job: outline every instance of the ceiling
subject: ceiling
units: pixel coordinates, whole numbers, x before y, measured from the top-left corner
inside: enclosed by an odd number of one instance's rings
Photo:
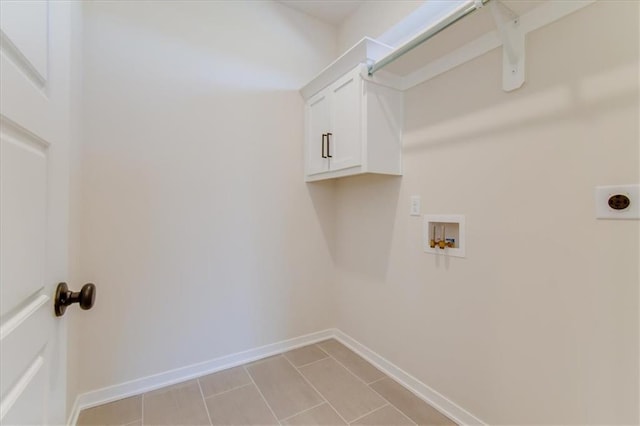
[[[354,11],[365,1],[363,0],[280,0],[280,3],[317,18],[334,25],[339,25]]]

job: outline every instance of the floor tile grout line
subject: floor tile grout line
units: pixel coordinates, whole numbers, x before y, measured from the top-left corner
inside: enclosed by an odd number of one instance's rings
[[[350,424],[361,419],[366,416],[389,405],[397,410],[412,423],[417,424],[411,417],[371,386],[386,379],[395,380],[369,363],[366,359],[362,359],[367,363],[384,375],[383,376],[368,383],[360,377],[338,358],[315,343],[306,346],[314,346],[327,356],[320,359],[298,366],[294,365],[284,352],[241,365],[251,382],[205,397],[202,386],[200,382],[200,377],[196,378],[202,399],[205,405],[205,409],[210,422],[212,424],[211,417],[206,403],[206,399],[213,398],[251,385],[255,386],[256,389],[279,425],[282,425],[281,421],[287,420],[318,407],[326,403],[346,424]],[[260,363],[281,355],[314,391],[323,399],[323,402],[306,409],[280,420],[278,418],[255,381],[251,375],[247,366],[251,364]],[[307,378],[299,369],[324,361],[331,359],[346,370],[353,376],[380,397],[386,404],[376,408],[370,412],[363,415],[350,422],[348,422],[328,400]],[[144,425],[144,411],[145,393],[141,393],[141,415],[140,422]],[[427,402],[417,397],[424,403],[435,410],[443,416],[449,418]],[[132,425],[139,420],[128,423],[124,426]],[[404,389],[406,389],[403,385],[399,384]]]
[[[403,385],[396,381],[390,377],[386,377],[398,385],[403,389],[410,393],[419,400],[434,410],[441,415],[450,420],[455,424],[448,415],[446,415],[432,405],[428,402],[419,397],[410,390]],[[393,406],[412,422],[417,426],[419,424],[410,417],[410,416],[397,406],[389,401],[389,403]],[[373,382],[369,385],[370,389],[380,396],[382,398],[388,401],[387,399],[374,388],[371,385],[378,382],[382,380],[382,379]]]
[[[399,411],[413,423],[417,425],[417,423],[412,419],[402,410],[396,406],[374,389],[371,385],[385,379],[389,379],[401,386],[402,388],[407,390],[419,399],[424,403],[435,410],[442,415],[449,418],[439,410],[432,406],[432,405],[416,395],[410,390],[403,385],[399,383],[390,376],[383,372],[356,353],[345,345],[344,346],[350,351],[361,357],[364,361],[371,365],[383,374],[384,376],[369,383],[366,382],[358,376],[350,369],[333,355],[326,351],[325,352],[329,354],[329,356],[341,365],[348,371],[357,378],[374,392],[378,395],[384,400],[395,408]]]
[[[325,341],[321,341],[321,342],[311,344],[294,349],[283,352],[280,354],[284,357],[296,368],[304,367],[327,358],[329,355],[328,353],[318,346],[318,343],[321,343]],[[322,358],[299,366],[294,365],[293,362],[286,354],[293,351],[300,349],[312,347],[313,346],[317,349],[323,354],[326,355]]]
[[[349,423],[350,425],[359,420],[371,414],[375,413],[375,412],[384,408],[390,405],[391,404],[387,403],[370,411],[364,414],[353,420]]]
[[[388,399],[383,396],[367,383],[353,372],[345,365],[336,358],[333,355],[329,354],[330,358],[337,362],[341,366],[362,383],[369,389],[379,396],[383,400],[388,404],[394,407],[406,417],[413,423],[416,424],[413,419],[412,419],[398,407],[391,403]],[[371,383],[374,383],[381,380],[387,378],[391,378],[383,372],[380,372],[385,376]]]
[[[285,353],[283,352],[278,352],[261,358],[250,361],[244,364],[242,364],[236,367],[242,367],[250,365],[257,365],[270,360],[270,359],[278,357],[283,355]]]
[[[376,383],[386,379],[391,378],[385,374],[385,376],[381,378],[375,380],[369,383],[366,384],[369,386],[370,386]]]
[[[206,396],[205,397],[203,392],[203,397],[205,400],[208,399],[217,397],[234,391],[240,389],[244,387],[250,386],[254,383],[246,383],[246,384],[234,387],[230,389],[220,392]]]
[[[385,374],[385,377],[376,380],[366,385],[377,394],[395,408],[399,411],[413,423],[417,426],[417,422],[412,419],[412,418],[396,405],[392,403],[375,389],[370,385],[372,385],[383,380],[388,379],[400,386],[403,389],[411,393],[414,397],[418,398],[421,402],[427,405],[443,416],[449,419],[450,418],[432,405],[415,394],[409,389],[404,386],[391,377]]]
[[[321,343],[323,343],[327,341],[322,341],[317,343],[313,345],[328,357],[330,356],[328,352],[318,345]]]
[[[304,413],[319,407],[325,404],[328,404],[328,402],[323,400],[322,402],[318,404],[303,410],[285,418],[281,419],[281,421],[285,421]]]
[[[201,384],[199,379],[196,379],[202,400],[203,403],[211,426],[213,426],[213,425],[209,411],[204,395]]]
[[[349,425],[349,423],[340,413],[329,401],[310,381],[306,376],[287,359],[287,360],[300,375],[309,385],[316,392],[320,395],[320,397],[326,401],[326,402],[336,413],[345,423],[347,425]],[[327,358],[323,359],[326,360]]]
[[[281,425],[280,421],[266,399],[264,395],[260,389],[249,371],[249,370],[246,365],[243,365],[243,367],[246,373],[247,373],[253,384],[268,408],[272,414],[278,425]]]
[[[328,357],[329,359],[329,355],[327,355],[327,356],[317,360],[304,364],[299,366],[295,366],[292,361],[287,358],[287,359],[296,369],[306,367],[319,362],[327,359]],[[286,356],[285,357],[286,359]]]
[[[369,387],[369,384],[357,375],[352,371],[345,365],[335,357],[334,356],[330,354],[330,358],[337,362],[337,363],[345,369],[353,376],[359,381],[365,385],[365,386]],[[380,378],[384,378],[389,377],[385,374],[385,377]],[[383,374],[384,374],[384,373],[380,372]]]
[[[346,365],[335,357],[335,356],[327,352],[328,353],[330,358],[334,359],[337,362],[354,376],[360,381],[366,385],[368,386],[370,384],[383,379],[390,377],[389,376],[374,366],[366,360],[364,358],[360,357],[365,362],[371,366],[371,367],[380,372],[380,373],[384,376],[369,383],[368,383],[363,379],[361,378]],[[354,353],[354,354],[359,356],[359,355],[347,348],[349,350]]]
[[[417,422],[416,422],[406,413],[401,409],[392,403],[386,398],[372,387],[369,385],[367,385],[370,389],[384,400],[388,402],[389,406],[390,405],[396,409],[409,420],[409,421],[415,425],[417,425]],[[376,382],[371,382],[374,383]]]

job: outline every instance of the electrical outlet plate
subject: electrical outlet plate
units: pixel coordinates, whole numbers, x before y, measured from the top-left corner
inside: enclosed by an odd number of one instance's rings
[[[420,196],[415,195],[410,197],[410,215],[413,216],[418,216],[420,215],[421,205],[421,200]]]
[[[634,184],[630,185],[596,186],[595,191],[596,217],[598,219],[640,219],[640,184]],[[614,209],[609,206],[609,199],[616,195],[623,195],[629,198],[630,202],[628,207],[622,210],[618,210]]]

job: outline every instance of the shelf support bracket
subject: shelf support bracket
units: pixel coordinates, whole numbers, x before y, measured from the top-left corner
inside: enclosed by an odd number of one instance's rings
[[[499,0],[493,0],[488,3],[490,11],[492,15],[497,28],[498,34],[502,42],[503,48],[503,90],[508,92],[519,88],[524,84],[525,78],[525,34],[520,25],[519,16]]]

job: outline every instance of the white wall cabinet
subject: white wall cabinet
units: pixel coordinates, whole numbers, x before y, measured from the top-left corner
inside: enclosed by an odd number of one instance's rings
[[[305,130],[305,177],[307,182],[366,173],[375,173],[395,175],[401,175],[401,142],[403,113],[403,103],[402,92],[372,81],[366,77],[366,66],[359,65],[308,99],[306,103],[305,119],[306,123]]]

